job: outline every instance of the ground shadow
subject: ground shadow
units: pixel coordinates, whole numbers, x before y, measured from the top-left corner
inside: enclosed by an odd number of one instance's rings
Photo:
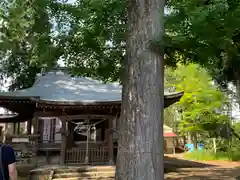
[[[106,174],[107,176],[110,175],[109,179],[113,178],[112,173],[113,172],[114,174],[115,170],[115,166],[85,166],[77,165],[79,166],[70,165],[68,166],[59,166],[47,168],[48,167],[38,168],[38,170],[34,172],[32,171],[31,173],[33,177],[40,176],[49,176],[50,170],[49,172],[50,169],[54,170],[54,172],[53,176],[56,178],[67,178],[67,176],[71,175],[75,175],[79,177],[79,179],[83,178],[83,175],[86,179],[86,177],[90,178],[92,175],[92,171],[94,175],[96,171],[97,172],[99,173],[98,178],[99,179],[103,178],[102,179],[106,178]],[[189,169],[193,168],[204,169],[210,167],[218,167],[216,166],[203,163],[186,160],[180,159],[173,157],[164,156],[164,172],[167,173],[176,172],[176,173],[181,175],[181,169],[183,168],[187,168]],[[102,173],[103,171],[104,175]]]
[[[199,168],[212,167],[217,165],[213,165],[197,162],[186,160],[176,158],[172,157],[165,156],[164,159],[164,172],[166,173],[176,171],[180,168]]]
[[[205,167],[212,167],[217,165],[205,164],[207,163],[198,162],[182,159],[180,159],[172,157],[164,156],[164,164],[166,165],[170,165],[175,166],[181,168],[190,168]]]
[[[234,168],[216,168],[218,169],[212,168],[205,168],[187,169],[178,169],[178,171],[177,172],[173,172],[165,175],[165,180],[179,180],[177,179],[186,180],[235,180],[235,179],[237,180],[237,177],[240,177],[240,168],[238,167]]]

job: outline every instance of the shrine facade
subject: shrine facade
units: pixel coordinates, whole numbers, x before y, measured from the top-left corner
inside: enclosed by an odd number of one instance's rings
[[[22,122],[27,122],[25,134],[14,134],[5,132],[5,141],[13,146],[17,153],[19,151],[19,159],[24,159],[24,163],[51,164],[114,164],[117,152],[117,145],[119,121],[121,108],[122,88],[118,83],[104,83],[90,78],[73,76],[66,71],[56,70],[42,74],[38,74],[32,87],[26,89],[0,93],[0,105],[16,114],[3,117],[0,116],[0,122],[16,124]],[[177,101],[182,97],[183,93],[164,94],[164,106],[167,107]]]

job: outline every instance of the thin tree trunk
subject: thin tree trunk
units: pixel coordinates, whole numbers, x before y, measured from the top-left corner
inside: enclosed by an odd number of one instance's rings
[[[216,155],[217,150],[216,145],[216,138],[213,138],[213,146],[214,152]]]
[[[164,180],[164,163],[163,130],[164,88],[163,78],[164,74],[163,53],[161,54],[155,52],[150,49],[150,42],[159,38],[163,35],[164,30],[163,25],[164,0],[131,0],[129,3],[128,18],[129,32],[127,42],[127,60],[125,77],[123,81],[123,101],[122,105],[119,144],[118,150],[116,174],[116,180]]]
[[[240,78],[238,74],[237,78],[236,83],[236,89],[237,101],[239,108],[240,111]]]
[[[197,150],[198,150],[197,143],[198,145],[197,139],[197,135],[198,134],[194,133],[192,135],[193,140],[192,140],[194,145],[194,149]]]
[[[192,139],[192,135],[189,131],[187,134],[187,142],[188,144],[192,144],[193,143]]]

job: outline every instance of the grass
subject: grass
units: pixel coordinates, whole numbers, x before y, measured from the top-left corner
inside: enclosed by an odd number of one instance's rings
[[[237,149],[231,149],[228,153],[230,157],[231,160],[234,161],[240,161],[240,152],[239,148]]]
[[[191,160],[204,161],[222,160],[229,160],[227,161],[231,160],[231,157],[227,154],[229,153],[223,152],[219,152],[215,153],[211,151],[207,150],[200,150],[202,151],[197,150],[192,152],[187,152],[184,154],[184,158],[187,159]]]

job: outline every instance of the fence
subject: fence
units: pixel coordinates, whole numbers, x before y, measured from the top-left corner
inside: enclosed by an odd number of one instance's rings
[[[51,141],[42,140],[38,141],[38,150],[55,150],[53,149],[57,150],[60,150],[61,146],[61,141]]]
[[[91,164],[107,164],[108,162],[108,148],[106,147],[97,147],[95,148],[89,148],[88,151],[88,163]],[[86,148],[78,147],[73,147],[75,148],[68,149],[66,153],[66,161],[65,159],[66,164],[85,164]]]

